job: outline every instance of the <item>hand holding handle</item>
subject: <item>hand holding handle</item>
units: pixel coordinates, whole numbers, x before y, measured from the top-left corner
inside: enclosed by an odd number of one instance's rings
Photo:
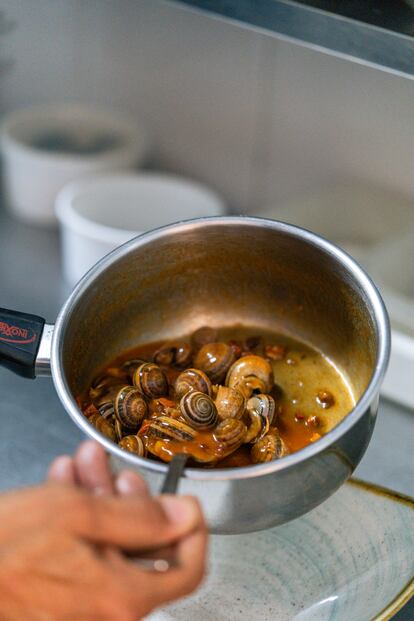
[[[149,551],[135,558],[134,562],[142,568],[153,571],[164,572],[177,565],[177,561],[174,544],[155,551]],[[161,489],[161,493],[174,494],[176,493],[179,483],[181,477],[188,459],[188,456],[184,454],[176,454],[171,461]]]

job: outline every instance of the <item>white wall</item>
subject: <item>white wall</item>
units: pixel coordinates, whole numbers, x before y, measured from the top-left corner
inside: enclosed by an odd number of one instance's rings
[[[14,68],[0,80],[0,103],[2,111],[33,103],[67,100],[91,102],[122,108],[150,127],[156,147],[153,158],[157,166],[182,172],[209,183],[225,194],[235,210],[248,210],[264,203],[284,200],[327,183],[365,181],[414,197],[413,153],[414,149],[414,82],[273,39],[158,0],[2,0],[0,7],[7,17],[16,21],[14,33],[0,37],[0,56],[14,59]]]

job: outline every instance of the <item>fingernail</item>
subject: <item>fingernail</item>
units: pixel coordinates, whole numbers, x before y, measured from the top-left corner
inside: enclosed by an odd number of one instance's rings
[[[131,487],[129,480],[125,477],[120,475],[116,478],[115,483],[115,487],[118,494],[123,495],[131,495],[132,492]]]
[[[161,496],[159,499],[168,518],[171,523],[183,526],[190,526],[195,522],[197,515],[196,507],[190,499],[186,498],[171,496]]]
[[[123,495],[142,495],[140,496],[148,495],[148,489],[145,482],[137,475],[135,473],[128,471],[122,471],[118,476],[115,481],[115,487],[118,494]]]

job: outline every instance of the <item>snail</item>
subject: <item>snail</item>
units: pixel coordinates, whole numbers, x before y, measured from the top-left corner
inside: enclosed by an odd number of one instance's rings
[[[219,419],[234,418],[241,419],[245,410],[246,399],[238,389],[218,385],[217,394],[215,398],[215,403],[218,413]]]
[[[199,430],[210,429],[216,426],[218,419],[218,415],[216,406],[213,400],[207,395],[198,391],[188,391],[182,398],[180,402],[180,411],[185,421],[195,429]]]
[[[275,427],[271,433],[264,436],[254,444],[251,450],[251,456],[253,463],[263,463],[278,459],[288,454],[289,451],[286,445],[280,436],[278,431]]]
[[[168,382],[165,375],[158,365],[152,363],[144,362],[135,369],[133,376],[133,383],[140,393],[146,397],[150,398],[150,399],[167,395],[168,393]]]
[[[99,408],[99,413],[102,417],[107,419],[112,420],[115,414],[114,405],[112,401],[107,401],[103,403],[102,403]]]
[[[226,418],[219,423],[213,433],[214,438],[219,445],[219,448],[221,452],[221,458],[231,453],[242,445],[246,432],[246,427],[243,422],[235,418]]]
[[[217,340],[218,332],[215,328],[210,327],[206,326],[201,327],[193,333],[191,339],[194,349],[198,351],[202,347],[207,344],[213,343]]]
[[[146,360],[134,358],[136,359],[131,359],[124,362],[121,367],[128,376],[128,377],[132,379],[134,373],[137,367],[146,362]]]
[[[210,396],[212,395],[212,385],[210,380],[204,372],[197,369],[190,368],[179,374],[175,381],[174,386],[175,393],[177,398],[181,399],[185,394],[191,390],[195,390]]]
[[[197,432],[191,427],[185,423],[179,420],[165,416],[160,416],[156,419],[152,420],[146,429],[146,434],[149,436],[154,436],[158,438],[182,441],[187,442],[194,440]]]
[[[270,425],[273,420],[275,409],[275,403],[273,398],[270,395],[260,394],[259,395],[255,395],[248,400],[246,408],[246,412],[249,422],[247,432],[244,441],[245,443],[256,442],[268,433]]]
[[[99,408],[102,404],[111,400],[116,393],[119,388],[125,383],[125,380],[120,379],[119,377],[107,376],[101,377],[92,385],[89,391],[89,396],[93,403]]]
[[[139,456],[146,456],[146,450],[144,442],[142,438],[138,436],[134,435],[129,435],[122,438],[119,442],[119,446],[123,449],[127,451],[135,454]]]
[[[121,388],[116,396],[114,406],[115,416],[123,429],[137,432],[141,424],[147,413],[148,408],[146,403],[139,391],[135,388],[129,385]]]
[[[236,388],[242,392],[247,399],[255,392],[264,393],[269,393],[273,387],[274,379],[272,367],[268,360],[260,356],[254,355],[247,355],[234,362],[228,371],[225,384],[229,387]]]
[[[218,342],[214,343],[210,343],[205,345],[199,350],[194,359],[194,366],[198,369],[203,370],[213,383],[221,383],[224,379],[228,370],[235,360],[236,358],[234,350],[231,346],[223,342]]]
[[[192,348],[188,343],[184,342],[178,343],[170,343],[163,346],[154,353],[153,359],[156,364],[166,366],[174,364],[179,367],[185,367],[190,364],[192,355]]]
[[[116,442],[116,435],[114,427],[108,420],[104,418],[99,414],[94,414],[89,417],[88,421],[102,434],[111,440]]]

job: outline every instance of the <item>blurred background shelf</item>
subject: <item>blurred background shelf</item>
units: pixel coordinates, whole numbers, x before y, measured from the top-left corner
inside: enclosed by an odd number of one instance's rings
[[[362,64],[366,64],[409,76],[414,76],[414,10],[408,1],[400,0],[370,0],[364,3],[357,0],[304,0],[298,1],[284,0],[177,0],[179,3],[214,14],[265,32],[278,38],[293,40],[300,45],[322,50],[338,56],[351,59]]]

